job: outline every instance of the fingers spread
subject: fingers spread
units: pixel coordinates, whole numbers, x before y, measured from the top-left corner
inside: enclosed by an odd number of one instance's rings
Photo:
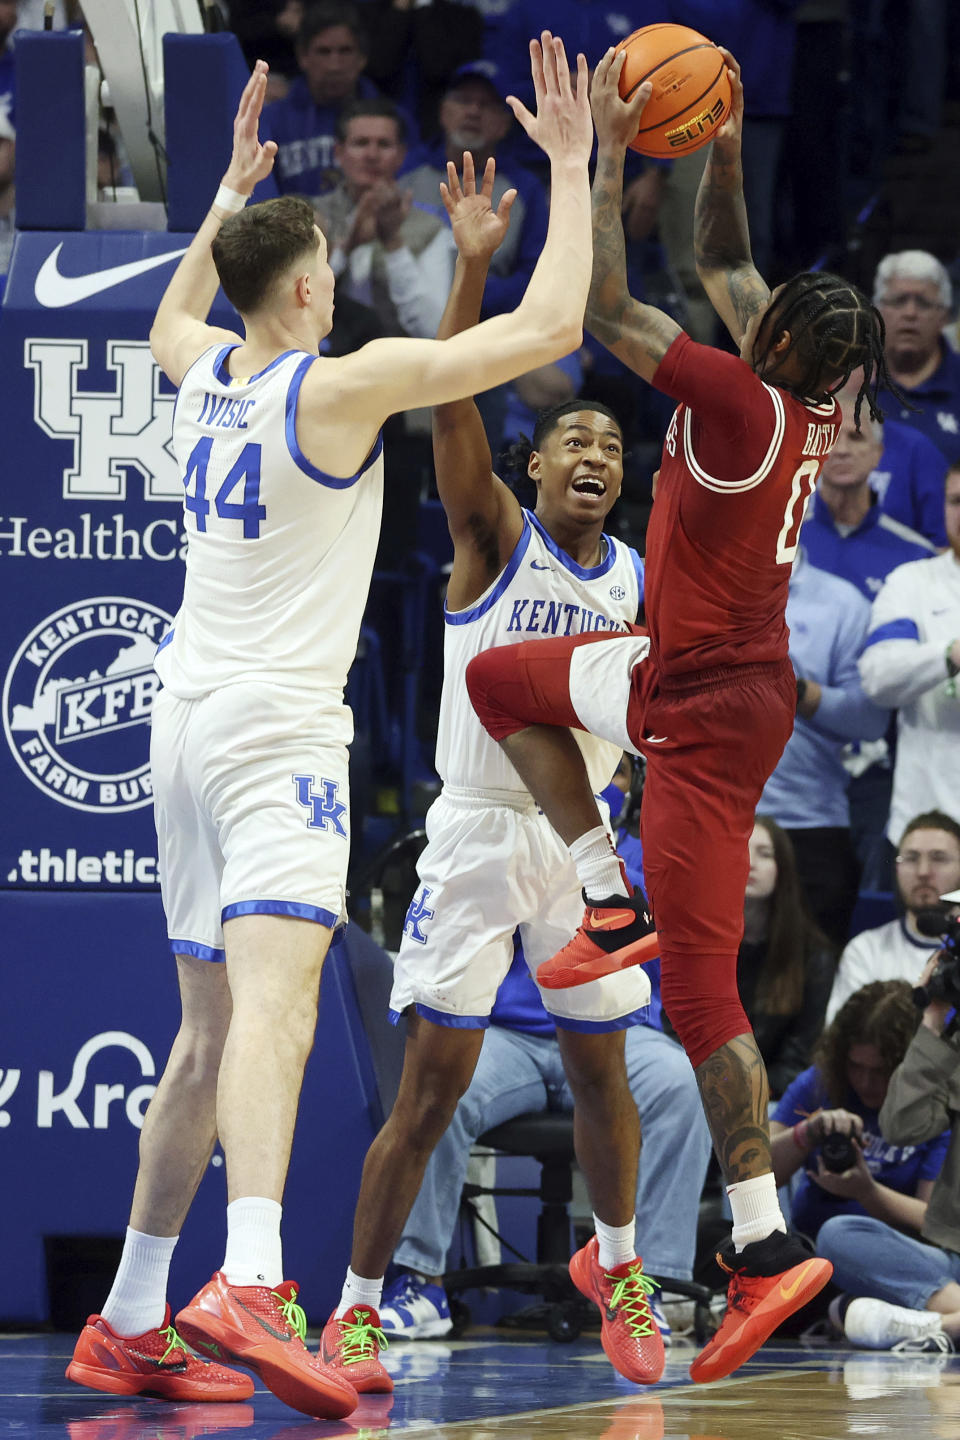
[[[491,155],[488,159],[485,166],[482,184],[482,194],[489,200],[492,195],[492,191],[495,178],[496,165],[494,157]]]
[[[503,222],[508,220],[509,214],[518,193],[514,187],[504,192],[496,211],[497,218]]]

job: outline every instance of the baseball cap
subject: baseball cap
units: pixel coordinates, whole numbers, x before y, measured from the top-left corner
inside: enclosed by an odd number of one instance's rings
[[[495,62],[483,59],[477,59],[463,64],[454,71],[448,80],[445,89],[445,93],[452,91],[461,83],[473,79],[479,79],[486,82],[502,101],[505,97],[505,88],[500,69]]]

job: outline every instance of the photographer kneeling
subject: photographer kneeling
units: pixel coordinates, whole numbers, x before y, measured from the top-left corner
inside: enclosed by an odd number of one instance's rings
[[[960,1130],[954,1130],[940,1176],[932,1187],[921,1226],[922,1241],[870,1217],[840,1216],[824,1225],[817,1240],[818,1252],[834,1262],[834,1283],[854,1298],[833,1305],[831,1319],[842,1320],[845,1334],[853,1344],[873,1348],[951,1348],[951,1342],[960,1341]],[[918,1147],[941,1138],[945,1128],[955,1123],[960,1112],[960,1027],[955,1011],[960,1002],[960,923],[954,918],[947,933],[945,947],[932,958],[923,974],[917,994],[926,1003],[919,1029],[891,1080],[880,1116],[882,1132],[892,1144]],[[942,898],[960,902],[960,891]]]
[[[800,1171],[791,1200],[791,1226],[815,1240],[819,1254],[834,1258],[834,1251],[824,1248],[824,1238],[837,1227],[845,1227],[851,1243],[842,1247],[875,1274],[883,1254],[873,1242],[866,1254],[855,1240],[862,1224],[896,1237],[902,1229],[920,1233],[933,1183],[940,1170],[950,1137],[933,1133],[923,1144],[895,1145],[882,1135],[879,1116],[893,1072],[904,1058],[920,1020],[906,981],[871,982],[850,996],[822,1036],[814,1053],[814,1064],[793,1081],[774,1110],[771,1122],[771,1151],[777,1183],[782,1186]],[[849,1272],[835,1283],[864,1295],[857,1269],[857,1287],[849,1285]]]

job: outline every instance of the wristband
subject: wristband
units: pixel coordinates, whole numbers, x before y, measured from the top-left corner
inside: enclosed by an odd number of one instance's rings
[[[808,1150],[810,1146],[809,1130],[808,1121],[805,1119],[794,1125],[792,1133],[794,1142],[797,1147],[803,1150]],[[803,1138],[797,1133],[803,1130]]]
[[[243,195],[229,187],[221,184],[212,205],[229,213],[236,213],[245,208],[249,197]]]
[[[796,699],[797,709],[802,704],[805,698],[808,685],[808,681],[802,677],[796,677]]]
[[[957,678],[960,673],[960,668],[955,664],[951,658],[951,652],[956,641],[951,641],[946,648],[945,657],[945,661],[948,678],[946,689],[947,695],[954,699],[957,695]]]

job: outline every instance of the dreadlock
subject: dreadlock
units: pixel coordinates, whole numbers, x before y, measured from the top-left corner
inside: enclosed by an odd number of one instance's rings
[[[502,449],[498,456],[497,465],[498,474],[514,489],[528,478],[527,469],[531,453],[541,449],[545,440],[552,432],[561,418],[565,415],[580,411],[597,412],[607,416],[623,431],[618,417],[608,405],[600,401],[580,397],[541,410],[536,417],[532,441],[522,433],[516,441]]]
[[[828,272],[801,272],[787,282],[768,308],[761,325],[763,348],[754,358],[754,370],[763,371],[771,357],[774,344],[785,330],[791,335],[790,352],[806,366],[797,382],[783,386],[803,399],[818,402],[844,388],[853,370],[862,365],[864,377],[857,394],[854,410],[855,426],[859,429],[862,404],[866,401],[872,420],[883,420],[877,393],[884,388],[905,404],[909,404],[890,376],[885,359],[885,326],[882,316],[859,289],[843,278]]]

